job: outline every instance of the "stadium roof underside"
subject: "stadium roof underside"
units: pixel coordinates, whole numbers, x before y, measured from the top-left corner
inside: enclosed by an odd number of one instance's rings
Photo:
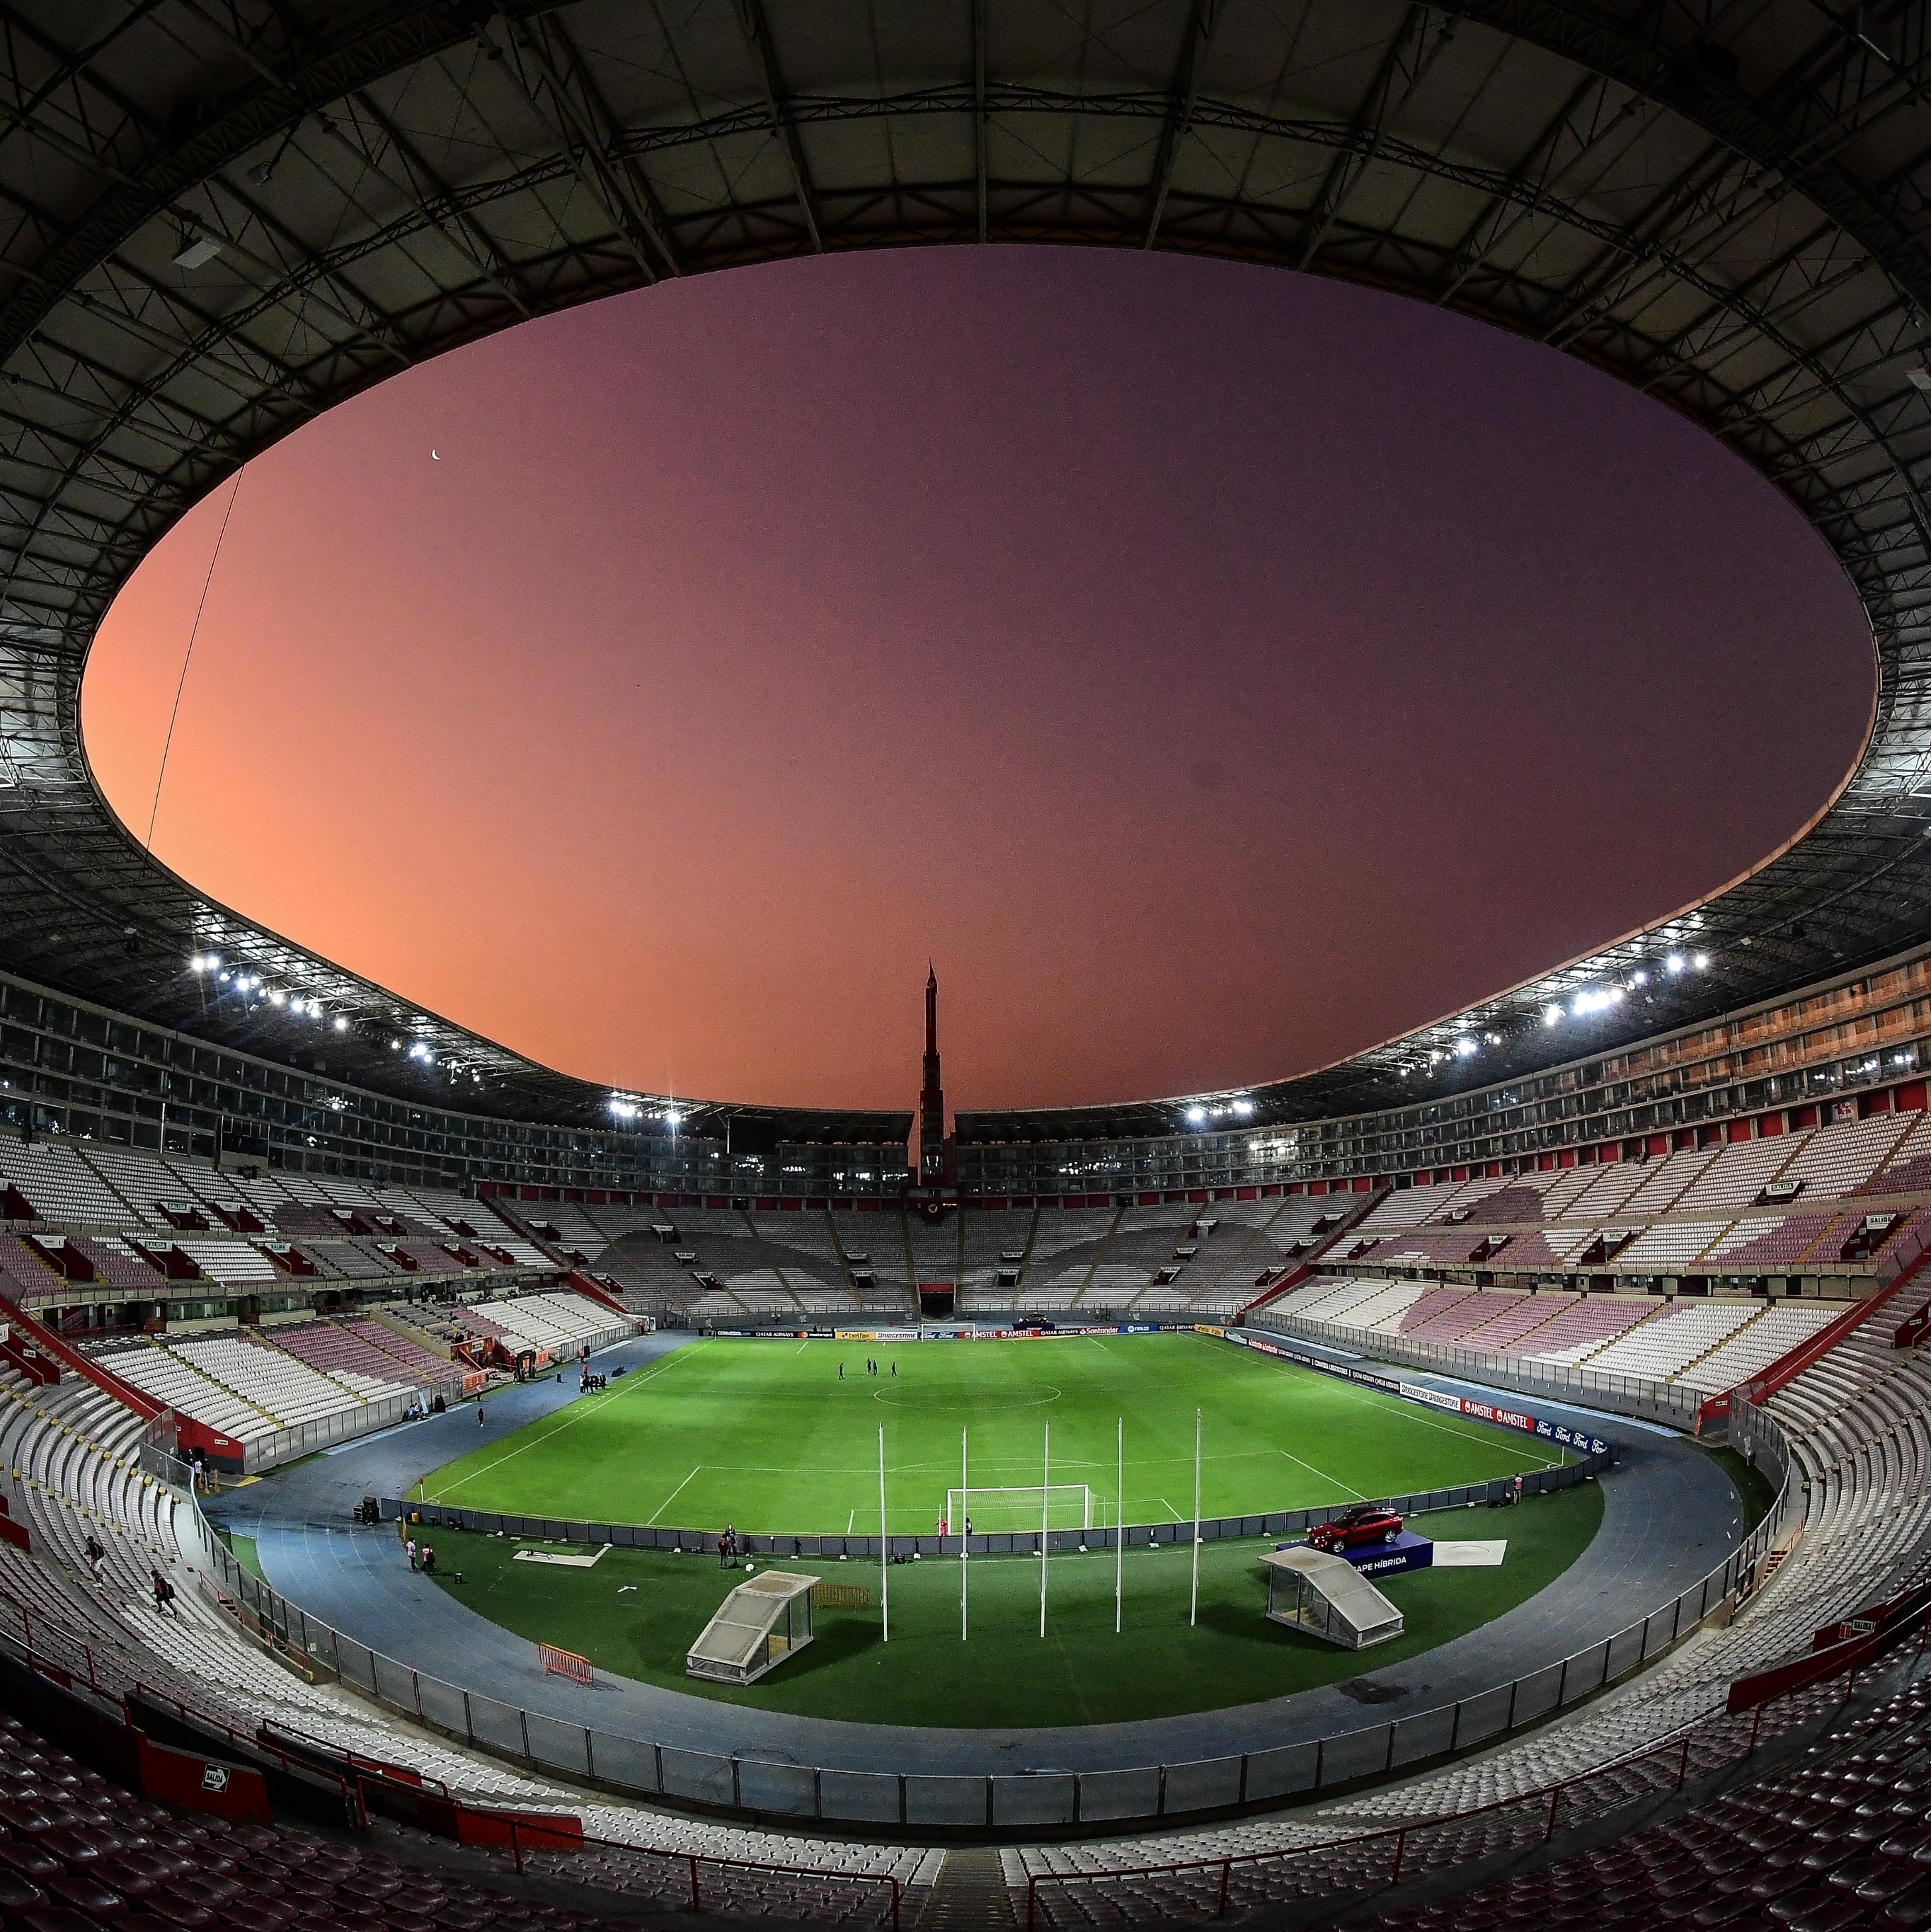
[[[1931,936],[1931,722],[1924,686],[1931,544],[1920,490],[1931,458],[1926,187],[1931,181],[1930,10],[1916,4],[1595,0],[1149,0],[1050,7],[1018,0],[854,7],[838,0],[584,0],[560,7],[419,0],[0,0],[9,89],[0,150],[0,965],[117,1010],[413,1099],[561,1124],[606,1122],[608,1090],[541,1068],[250,924],[154,863],[106,807],[83,756],[78,694],[88,645],[116,590],[173,521],[245,460],[344,398],[440,352],[545,312],[679,274],[819,251],[929,242],[1049,241],[1187,250],[1356,279],[1491,321],[1592,361],[1707,425],[1800,504],[1850,572],[1874,629],[1880,682],[1869,748],[1833,806],[1788,849],[1691,912],[1444,1022],[1312,1076],[1252,1090],[1263,1119],[1316,1118],[1460,1089],[1765,998]],[[973,1133],[1172,1132],[1179,1102],[965,1121]],[[1687,946],[1710,961],[1555,1030],[1544,1012]],[[185,962],[212,949],[243,973],[320,1002],[323,1021],[212,987]],[[905,1117],[785,1113],[780,1131],[882,1138]]]

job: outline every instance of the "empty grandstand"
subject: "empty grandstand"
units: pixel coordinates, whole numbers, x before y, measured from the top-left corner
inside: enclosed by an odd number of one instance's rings
[[[1931,1921],[1921,1870],[1931,1732],[1918,1661],[1931,1565],[1931,1390],[1923,1245],[1931,1219],[1931,736],[1920,688],[1927,634],[1924,21],[1910,8],[1403,5],[1151,6],[1059,18],[1020,9],[556,8],[84,8],[25,0],[8,38],[5,605],[0,659],[0,1639],[7,1776],[0,1910],[33,1932],[244,1924],[569,1931],[678,1912],[885,1925],[1170,1924],[1266,1913],[1418,1926],[1644,1922],[1904,1928]],[[380,376],[539,314],[692,272],[887,243],[1050,238],[1187,250],[1341,275],[1524,332],[1655,394],[1773,478],[1841,560],[1872,623],[1878,681],[1865,753],[1815,824],[1723,892],[1330,1068],[1235,1089],[1082,1109],[990,1108],[933,1121],[909,1176],[910,1114],[671,1100],[556,1074],[257,926],[159,866],[112,817],[83,752],[80,671],[106,605],[149,546],[240,464]],[[408,1618],[358,1636],[281,1591],[309,1535],[419,1612],[456,1614],[407,1567],[396,1523],[354,1525],[339,1488],[388,1442],[488,1437],[493,1405],[576,1400],[569,1380],[513,1384],[520,1358],[568,1360],[638,1325],[902,1333],[947,1294],[967,1326],[1220,1327],[1461,1402],[1531,1386],[1737,1451],[1739,1521],[1701,1581],[1583,1654],[1439,1705],[1428,1663],[1349,1677],[1308,1744],[1224,1750],[1221,1712],[1120,1762],[1072,1730],[1032,1738],[987,1776],[899,1775],[876,1732],[863,1769],[816,1762],[810,1718],[769,1756],[712,1748],[732,1708],[706,1704],[674,1738],[596,1726],[623,1688],[480,1664],[459,1684],[408,1658]],[[257,1510],[216,1526],[197,1458],[221,1480],[370,1438],[217,1500]],[[1669,1536],[1662,1517],[1618,1533],[1626,1565]],[[506,876],[500,916],[535,916]]]

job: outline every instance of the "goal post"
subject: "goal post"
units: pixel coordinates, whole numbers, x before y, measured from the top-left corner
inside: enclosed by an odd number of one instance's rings
[[[1093,1496],[1088,1484],[1074,1484],[951,1489],[947,1491],[944,1520],[947,1534],[962,1534],[969,1520],[974,1534],[1036,1534],[1043,1525],[1053,1531],[1089,1529],[1094,1524]]]

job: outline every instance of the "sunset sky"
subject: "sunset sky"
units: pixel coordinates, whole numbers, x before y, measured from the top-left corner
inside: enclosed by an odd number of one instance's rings
[[[1872,692],[1869,638],[1848,584],[1798,513],[1717,442],[1656,404],[1552,351],[1408,302],[1285,273],[1149,254],[989,248],[811,260],[693,279],[530,325],[404,375],[317,421],[248,467],[207,595],[156,823],[155,854],[215,897],[445,1015],[573,1074],[662,1092],[771,1102],[910,1106],[916,1094],[926,962],[938,965],[948,1101],[965,1108],[1131,1099],[1260,1081],[1324,1063],[1551,965],[1723,882],[1795,830],[1827,797],[1862,742]],[[230,485],[166,538],[113,606],[90,662],[83,706],[88,753],[110,800],[144,833],[169,712]]]

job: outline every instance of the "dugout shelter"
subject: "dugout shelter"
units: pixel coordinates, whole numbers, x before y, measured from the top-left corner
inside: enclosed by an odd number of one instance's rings
[[[739,1684],[753,1682],[813,1638],[812,1592],[818,1580],[812,1576],[768,1570],[739,1584],[730,1592],[687,1653],[686,1670],[689,1676]]]
[[[1344,1559],[1307,1546],[1296,1546],[1269,1552],[1262,1558],[1269,1567],[1269,1592],[1266,1614],[1269,1620],[1311,1633],[1346,1648],[1360,1649],[1401,1636],[1406,1628],[1402,1613],[1375,1586]]]

